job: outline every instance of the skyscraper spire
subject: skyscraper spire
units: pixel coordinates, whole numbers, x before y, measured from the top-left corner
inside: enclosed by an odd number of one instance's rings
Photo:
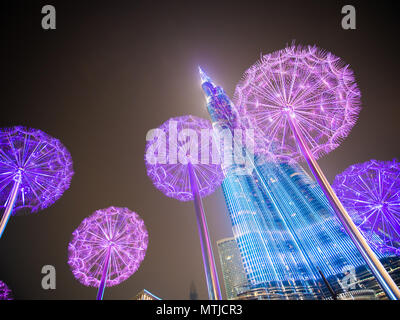
[[[208,76],[199,65],[198,68],[200,76],[202,83],[202,84],[206,82],[208,82],[212,83],[212,81]]]
[[[203,69],[199,66],[199,72],[202,83],[202,88],[206,96],[207,104],[207,108],[214,126],[217,125],[223,129],[227,128],[231,130],[235,128],[237,124],[236,119],[237,119],[235,110],[233,104],[230,100],[228,96],[221,87],[215,85],[210,77],[205,73]]]

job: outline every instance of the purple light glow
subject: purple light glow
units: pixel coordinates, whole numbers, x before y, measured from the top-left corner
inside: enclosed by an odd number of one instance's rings
[[[39,130],[18,126],[16,127],[0,129],[0,205],[5,207],[10,197],[15,180],[20,173],[21,177],[21,182],[15,202],[13,213],[21,209],[27,208],[32,212],[36,212],[50,206],[61,197],[64,191],[69,188],[71,179],[73,175],[72,160],[69,152],[61,143],[58,139],[54,138]]]
[[[200,134],[201,130],[205,130],[212,131],[212,125],[208,120],[189,115],[170,119],[164,123],[159,127],[165,134],[167,144],[166,147],[167,163],[158,163],[152,164],[145,158],[147,173],[155,186],[167,196],[183,201],[193,201],[193,196],[189,176],[188,165],[178,161],[179,162],[170,164],[170,153],[173,149],[174,156],[181,154],[186,158],[187,162],[191,161],[190,157],[195,157],[198,163],[191,163],[197,180],[199,193],[202,198],[214,192],[217,187],[222,183],[224,176],[220,165],[214,164],[211,162],[204,164],[200,160],[205,155],[201,153],[205,145],[200,142]],[[193,130],[199,139],[192,139],[180,141],[179,139],[170,139],[169,131],[171,122],[177,123],[177,130],[178,134],[184,130]],[[147,143],[145,153],[147,155],[149,149],[155,144],[159,143],[161,139],[154,139]],[[212,140],[209,138],[208,147],[208,158],[212,160]],[[190,154],[189,150],[196,150],[196,154]],[[196,144],[192,149],[191,144]]]
[[[282,50],[264,56],[255,64],[247,70],[235,90],[234,102],[247,126],[254,128],[257,141],[255,148],[258,153],[272,153],[285,159],[303,160],[302,155],[291,130],[288,117],[295,119],[298,127],[305,139],[314,157],[317,158],[335,149],[348,134],[355,123],[360,109],[360,92],[355,82],[353,73],[347,65],[339,58],[314,46],[303,47],[293,45]]]
[[[105,286],[114,286],[129,278],[132,274],[136,272],[145,256],[148,244],[148,233],[142,219],[135,213],[126,208],[108,207],[110,208],[98,210],[88,217],[84,219],[78,228],[73,232],[71,241],[68,247],[69,258],[68,263],[76,279],[84,285],[87,286],[99,287],[105,263],[108,253],[110,253],[109,268]]]
[[[8,287],[4,282],[0,281],[0,300],[13,300],[12,293],[10,289]]]
[[[335,180],[332,186],[342,203],[346,208],[357,226],[363,233],[366,239],[375,247],[383,252],[391,252],[400,256],[400,164],[397,160],[389,161],[383,161],[371,160],[364,163],[352,165],[342,173],[336,176]]]

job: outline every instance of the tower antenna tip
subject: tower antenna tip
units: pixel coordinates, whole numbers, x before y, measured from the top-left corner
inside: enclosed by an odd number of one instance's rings
[[[209,82],[211,82],[211,80],[200,66],[198,66],[198,70],[200,75],[200,77],[202,81],[202,83]]]

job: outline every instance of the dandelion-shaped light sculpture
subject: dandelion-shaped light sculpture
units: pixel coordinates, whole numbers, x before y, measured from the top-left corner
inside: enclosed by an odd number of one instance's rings
[[[152,136],[146,145],[145,158],[147,173],[155,186],[167,196],[183,201],[194,201],[197,222],[202,252],[203,261],[209,297],[212,300],[222,300],[221,292],[206,219],[201,198],[212,193],[221,184],[224,177],[220,164],[213,164],[215,156],[212,151],[212,126],[208,120],[189,115],[170,119],[164,123],[158,128],[152,131]]]
[[[336,177],[332,186],[340,200],[368,241],[379,250],[383,252],[389,252],[400,256],[400,164],[397,160],[389,161],[384,161],[370,160],[368,162],[352,165]]]
[[[68,247],[69,258],[68,262],[73,274],[77,280],[86,286],[98,287],[97,301],[103,299],[105,287],[117,285],[128,278],[137,271],[145,256],[148,244],[148,233],[144,223],[137,213],[133,212],[127,208],[109,207],[110,208],[97,210],[90,216],[82,221],[79,227],[73,232],[71,241]]]
[[[4,231],[8,221],[12,213],[24,208],[34,212],[41,210],[50,206],[61,197],[64,191],[69,188],[71,179],[73,175],[72,160],[69,152],[61,143],[58,139],[54,138],[39,130],[18,126],[16,127],[6,128],[0,129],[0,205],[5,208],[0,224],[0,239]]]
[[[4,282],[0,281],[0,300],[13,300],[12,293],[10,289],[8,287]]]
[[[342,224],[369,266],[385,292],[392,299],[400,299],[400,291],[369,246],[340,202],[317,163],[316,158],[335,149],[348,134],[355,123],[360,109],[360,93],[351,70],[341,59],[314,46],[301,47],[293,45],[282,50],[264,56],[255,64],[247,70],[235,90],[235,102],[244,123],[252,127],[256,136],[256,151],[268,153],[272,152],[279,157],[300,160],[304,157]]]

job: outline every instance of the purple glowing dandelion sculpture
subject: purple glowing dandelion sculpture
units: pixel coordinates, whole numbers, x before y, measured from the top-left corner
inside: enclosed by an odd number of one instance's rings
[[[360,110],[360,93],[351,70],[341,59],[332,54],[314,46],[305,47],[293,45],[284,49],[264,56],[247,70],[235,90],[235,102],[243,124],[254,129],[256,137],[255,151],[267,154],[272,152],[279,158],[298,160],[305,159],[339,219],[385,292],[392,299],[400,299],[400,291],[353,222],[334,192],[315,159],[335,149],[348,134],[355,123]]]
[[[360,109],[360,92],[357,86],[351,69],[337,57],[316,47],[306,47],[292,46],[265,56],[246,71],[242,80],[237,86],[235,92],[235,103],[239,108],[242,117],[246,119],[255,130],[260,143],[258,151],[267,152],[268,148],[272,148],[275,155],[296,160],[302,160],[303,156],[291,129],[293,121],[305,141],[313,156],[317,159],[324,154],[338,147],[342,139],[346,137],[355,123]]]
[[[126,208],[108,207],[110,208],[98,210],[90,216],[82,221],[79,227],[73,232],[71,241],[68,247],[68,262],[73,274],[77,280],[86,286],[98,287],[97,301],[103,299],[105,287],[115,286],[128,278],[135,273],[138,269],[145,256],[148,244],[148,233],[144,223],[138,214]]]
[[[12,293],[10,289],[8,287],[4,282],[0,281],[0,300],[13,300]]]
[[[146,156],[145,160],[148,174],[150,178],[158,189],[166,195],[181,201],[194,201],[194,196],[190,182],[190,167],[196,177],[200,197],[202,198],[214,192],[216,188],[220,185],[224,177],[220,164],[213,164],[212,143],[211,137],[202,143],[201,138],[202,132],[209,134],[213,131],[210,121],[194,116],[189,115],[169,119],[158,128],[154,139],[147,143],[145,152]]]
[[[27,209],[31,212],[37,212],[50,206],[61,197],[64,191],[69,188],[71,179],[73,175],[72,160],[69,152],[61,143],[58,139],[54,138],[39,130],[19,126],[15,127],[0,129],[0,205],[5,208],[0,224],[0,239],[12,213],[22,209]]]
[[[400,256],[400,164],[397,160],[389,161],[384,161],[370,160],[368,162],[352,165],[336,177],[332,186],[340,200],[351,216],[359,229],[361,229],[366,239],[379,250],[383,252],[389,252]]]
[[[210,121],[190,115],[170,119],[152,132],[153,139],[148,139],[145,152],[145,159],[148,175],[156,187],[166,195],[181,201],[194,201],[197,223],[202,251],[204,267],[209,297],[211,300],[222,299],[211,243],[201,198],[212,193],[222,183],[224,176],[220,164],[213,164],[213,158],[212,133],[213,129]]]

